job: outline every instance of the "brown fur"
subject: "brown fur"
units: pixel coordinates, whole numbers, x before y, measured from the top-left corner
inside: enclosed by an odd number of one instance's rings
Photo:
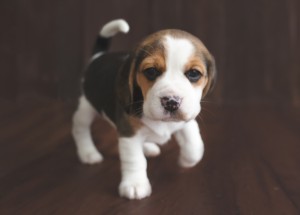
[[[191,83],[196,87],[202,86],[203,90],[203,98],[212,86],[215,74],[215,66],[214,59],[212,56],[200,40],[192,35],[186,32],[178,30],[163,30],[149,36],[140,43],[127,61],[127,65],[124,69],[130,70],[128,80],[126,77],[120,78],[129,81],[129,87],[127,84],[130,95],[124,102],[124,104],[137,104],[137,109],[141,109],[140,105],[141,100],[146,99],[147,93],[154,83],[153,81],[150,81],[144,76],[143,71],[148,68],[154,67],[162,73],[166,71],[166,56],[163,41],[164,36],[169,35],[175,38],[184,38],[189,40],[195,46],[195,54],[190,59],[188,63],[187,63],[183,72],[185,72],[191,69],[197,69],[203,74],[202,78],[196,83]],[[122,128],[119,132],[126,136],[131,136],[143,125],[137,117],[140,110],[133,111],[133,116],[126,114],[120,117],[123,130]],[[127,90],[122,88],[120,92],[122,98],[126,97]],[[185,116],[173,116],[176,118],[185,118]]]
[[[135,51],[135,59],[131,66],[130,77],[129,86],[130,84],[131,93],[133,93],[133,86],[135,81],[141,89],[142,93],[145,98],[149,89],[152,87],[153,83],[145,78],[142,71],[150,67],[156,67],[161,73],[166,71],[164,46],[162,40],[167,34],[175,38],[184,38],[189,40],[194,46],[196,50],[195,54],[187,65],[184,72],[192,68],[198,69],[203,75],[203,76],[197,83],[192,84],[196,86],[201,86],[204,88],[203,93],[203,98],[207,93],[212,86],[215,73],[215,69],[214,60],[210,53],[199,39],[188,33],[180,30],[172,30],[166,30],[160,31],[149,36],[144,40],[140,44]]]
[[[135,132],[141,128],[143,124],[142,123],[138,118],[131,116],[130,115],[128,119],[131,126],[134,132]]]
[[[202,76],[196,83],[192,83],[193,85],[198,87],[200,86],[204,88],[206,86],[208,78],[206,69],[206,65],[204,63],[199,57],[193,56],[186,65],[185,67],[185,71],[187,71],[191,69],[195,69],[199,71],[202,75]]]
[[[155,68],[162,73],[166,71],[165,57],[164,53],[161,52],[163,51],[157,51],[144,59],[141,64],[138,70],[136,77],[137,82],[141,89],[143,94],[144,98],[146,98],[147,93],[154,83],[153,81],[150,81],[144,76],[143,71],[148,68],[154,67]]]

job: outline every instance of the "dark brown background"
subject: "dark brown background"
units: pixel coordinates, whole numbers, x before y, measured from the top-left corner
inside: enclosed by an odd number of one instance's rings
[[[0,0],[0,7],[0,171],[0,214],[63,214],[142,214],[262,215],[300,215],[300,27],[300,0],[108,0]],[[89,58],[95,37],[101,25],[114,18],[125,18],[131,26],[130,34],[117,36],[112,43],[112,50],[128,50],[148,34],[163,28],[181,28],[199,36],[216,58],[218,73],[217,86],[202,104],[203,109],[198,120],[206,149],[203,160],[195,167],[187,170],[177,167],[178,148],[173,139],[162,150],[162,156],[148,160],[148,173],[153,189],[153,195],[141,201],[128,201],[118,196],[117,188],[121,178],[117,148],[116,132],[103,120],[98,119],[92,127],[92,134],[96,145],[104,155],[105,160],[100,165],[88,166],[79,163],[71,133],[71,118],[79,88],[80,76]]]
[[[300,48],[299,37],[300,29],[299,20],[300,4],[298,0],[279,0],[275,1],[267,0],[232,0],[228,1],[216,0],[200,0],[196,1],[170,0],[161,1],[157,0],[112,0],[108,1],[94,0],[84,1],[74,0],[35,1],[31,0],[4,0],[0,2],[1,21],[0,54],[1,64],[0,91],[1,97],[10,99],[33,94],[55,98],[72,99],[78,92],[77,84],[82,70],[88,59],[95,36],[101,25],[114,18],[125,18],[132,28],[129,34],[120,36],[114,40],[112,50],[127,50],[131,48],[141,39],[149,33],[165,28],[178,28],[186,30],[201,38],[216,58],[218,69],[218,80],[214,95],[214,100],[222,103],[241,102],[271,102],[300,105]]]

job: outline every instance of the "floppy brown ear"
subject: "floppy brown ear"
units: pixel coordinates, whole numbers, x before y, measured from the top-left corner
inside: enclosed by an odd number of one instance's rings
[[[202,97],[204,97],[211,91],[215,84],[216,80],[216,66],[214,57],[208,52],[206,54],[205,52],[206,68],[207,72],[207,76],[208,80],[206,85],[204,89],[203,88],[203,93]]]

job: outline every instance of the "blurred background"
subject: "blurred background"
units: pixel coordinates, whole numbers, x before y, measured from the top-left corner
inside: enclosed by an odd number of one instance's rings
[[[300,26],[299,22],[300,2],[296,0],[279,0],[275,1],[265,0],[188,0],[167,0],[163,1],[155,0],[112,0],[108,1],[94,0],[85,1],[81,0],[57,0],[47,1],[25,0],[1,0],[0,5],[1,18],[0,51],[0,97],[4,100],[16,100],[33,96],[54,99],[73,100],[77,97],[79,92],[78,83],[83,70],[89,59],[95,37],[100,27],[111,19],[124,18],[129,22],[132,31],[127,35],[121,35],[115,38],[112,45],[113,51],[129,50],[139,41],[147,35],[158,30],[166,28],[178,28],[188,31],[201,39],[216,58],[218,73],[217,84],[209,99],[220,104],[241,103],[245,104],[254,103],[300,107]]]

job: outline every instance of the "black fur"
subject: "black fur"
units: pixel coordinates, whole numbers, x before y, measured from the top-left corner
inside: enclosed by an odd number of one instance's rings
[[[111,38],[107,38],[100,36],[98,36],[96,40],[92,54],[93,55],[97,53],[104,52],[102,51],[107,51],[111,43]]]
[[[136,117],[141,117],[142,113],[143,97],[140,89],[135,82],[133,88],[133,92],[132,96],[129,86],[130,70],[132,59],[130,54],[126,53],[105,53],[91,62],[87,69],[83,83],[83,92],[85,96],[92,105],[101,115],[103,111],[116,126],[120,136],[131,136],[134,134],[134,130],[130,124],[128,119],[130,115]]]
[[[117,122],[116,109],[119,102],[117,93],[116,89],[118,73],[120,72],[120,69],[128,57],[129,55],[126,53],[105,53],[91,62],[87,69],[84,80],[83,85],[83,92],[86,97],[96,110],[100,113],[104,111],[107,116],[116,124]],[[128,79],[124,80],[128,86]]]

